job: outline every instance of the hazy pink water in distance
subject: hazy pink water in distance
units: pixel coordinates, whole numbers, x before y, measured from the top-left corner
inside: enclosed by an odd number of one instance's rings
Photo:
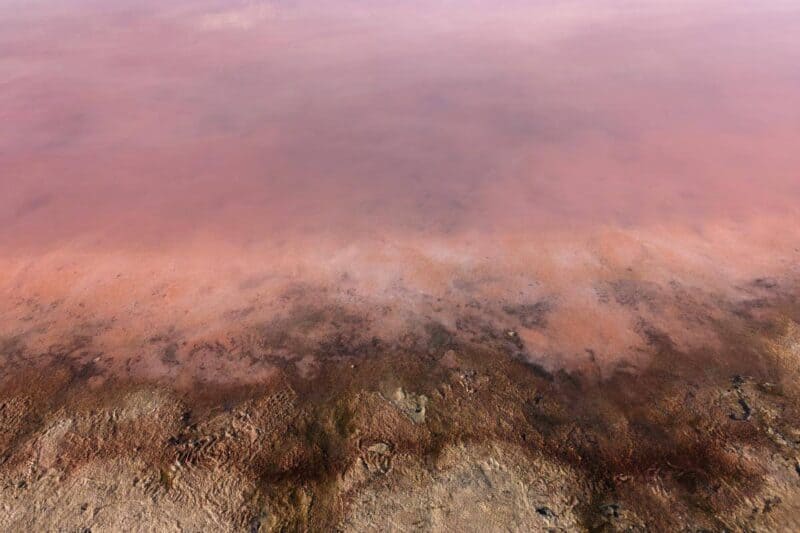
[[[280,2],[6,2],[0,9],[0,209],[2,242],[25,245],[73,239],[85,232],[101,232],[116,241],[176,238],[203,229],[245,239],[283,231],[450,232],[464,229],[525,228],[602,223],[642,224],[674,218],[740,217],[755,213],[797,212],[800,184],[800,6],[793,2],[475,2],[304,1]]]
[[[203,328],[245,298],[232,289],[215,299],[218,286],[255,287],[265,279],[323,284],[347,278],[361,293],[396,297],[412,285],[421,294],[437,294],[478,284],[487,298],[506,298],[500,287],[546,293],[591,286],[599,276],[610,279],[638,268],[637,275],[663,284],[675,279],[719,290],[765,272],[796,275],[800,242],[800,5],[795,1],[413,1],[409,2],[340,0],[167,2],[12,0],[0,4],[0,282],[7,301],[66,301],[122,321],[129,302],[151,306],[146,318],[130,310],[129,325],[153,331],[169,320],[190,331]],[[628,319],[599,311],[576,289],[562,300],[561,334],[527,339],[544,352],[579,337],[566,351],[583,352],[581,343],[599,339],[611,347],[630,346]],[[4,331],[33,331],[28,311],[7,302],[2,310]]]

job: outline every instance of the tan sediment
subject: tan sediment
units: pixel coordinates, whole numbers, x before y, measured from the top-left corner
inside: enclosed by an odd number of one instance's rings
[[[292,365],[276,365],[276,374],[256,385],[207,383],[190,387],[107,375],[107,381],[88,386],[96,372],[62,359],[39,370],[18,370],[2,387],[2,528],[51,530],[63,524],[100,530],[206,528],[241,530],[382,530],[405,526],[437,531],[482,528],[492,530],[625,530],[632,527],[666,532],[677,527],[788,530],[795,526],[797,439],[800,434],[800,400],[796,391],[799,308],[784,295],[767,298],[760,306],[760,319],[732,312],[725,321],[713,322],[723,349],[682,352],[664,331],[643,331],[649,355],[636,369],[622,365],[602,376],[562,370],[550,372],[516,355],[516,342],[501,329],[488,341],[465,341],[436,326],[409,333],[404,343],[373,345],[346,336],[316,349],[319,368],[311,375]],[[310,319],[300,313],[290,320],[295,329]],[[305,337],[281,339],[288,348]],[[274,343],[274,332],[263,332]]]

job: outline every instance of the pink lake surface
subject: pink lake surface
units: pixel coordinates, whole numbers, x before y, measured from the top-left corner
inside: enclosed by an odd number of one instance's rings
[[[566,365],[591,344],[612,360],[638,343],[629,314],[601,309],[587,292],[604,280],[632,277],[661,285],[676,282],[712,293],[735,294],[745,279],[772,275],[784,283],[796,279],[800,244],[800,5],[794,1],[407,1],[302,0],[295,2],[10,1],[0,5],[0,276],[2,332],[43,346],[83,323],[114,319],[103,345],[110,350],[133,349],[141,339],[170,326],[189,337],[229,328],[231,311],[256,304],[260,318],[279,312],[276,295],[299,283],[321,288],[369,307],[389,301],[409,313],[437,314],[426,298],[459,304],[475,297],[495,302],[559,295],[549,332],[522,332],[533,351]],[[668,329],[678,320],[668,313],[653,317]],[[703,336],[701,331],[686,331],[686,343]]]

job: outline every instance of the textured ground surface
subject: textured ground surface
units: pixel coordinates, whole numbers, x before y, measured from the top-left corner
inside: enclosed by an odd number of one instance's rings
[[[3,341],[3,356],[19,362],[0,390],[2,426],[0,478],[0,529],[11,531],[189,531],[212,530],[267,531],[327,530],[362,531],[410,530],[429,531],[622,531],[729,530],[792,531],[800,527],[800,308],[785,288],[760,280],[757,314],[747,302],[718,302],[725,318],[707,324],[718,332],[721,347],[689,353],[678,350],[668,333],[647,325],[639,329],[649,361],[636,367],[620,364],[600,379],[588,372],[549,371],[517,355],[526,349],[518,331],[539,327],[535,308],[510,313],[504,329],[487,322],[455,331],[431,322],[395,340],[362,336],[362,322],[341,320],[347,313],[305,308],[288,312],[276,335],[273,323],[214,349],[215,358],[241,357],[232,347],[251,342],[276,367],[270,378],[254,385],[199,383],[185,389],[168,381],[122,379],[81,358],[82,352],[93,354],[90,338],[37,366],[43,355],[27,352],[23,342]],[[178,366],[193,350],[163,348]],[[269,354],[300,350],[305,357]],[[316,348],[307,344],[318,334]]]

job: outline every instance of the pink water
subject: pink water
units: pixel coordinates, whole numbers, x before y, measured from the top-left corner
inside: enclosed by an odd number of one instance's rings
[[[369,310],[391,301],[394,310],[374,328],[388,335],[416,314],[452,324],[452,310],[465,301],[528,301],[546,297],[559,301],[546,331],[522,331],[533,357],[572,365],[590,344],[610,360],[631,356],[640,342],[628,310],[603,308],[592,295],[599,282],[627,278],[735,296],[746,281],[763,276],[794,281],[800,245],[800,6],[791,1],[739,2],[515,1],[420,2],[301,0],[297,2],[12,2],[0,6],[0,274],[2,331],[41,348],[85,324],[113,324],[91,332],[108,353],[134,351],[152,333],[170,328],[191,339],[231,329],[230,311],[248,307],[248,320],[265,320],[281,311],[280,295],[299,284]],[[666,329],[683,327],[674,313],[664,312],[650,318]],[[713,343],[702,331],[685,331],[680,340]],[[142,363],[143,372],[167,371]]]

